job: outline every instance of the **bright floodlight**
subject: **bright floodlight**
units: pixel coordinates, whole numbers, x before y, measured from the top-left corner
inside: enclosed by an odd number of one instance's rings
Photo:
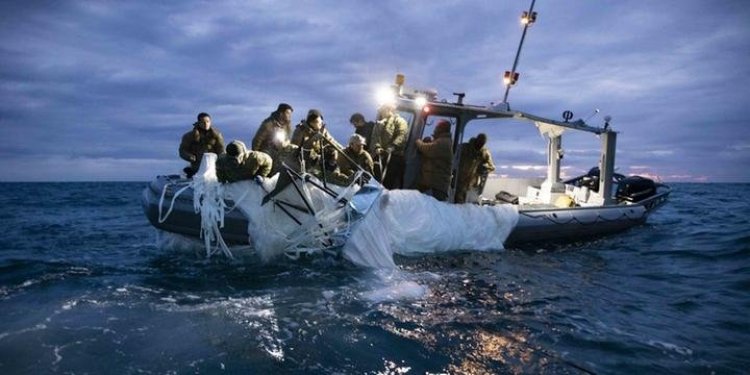
[[[415,99],[415,104],[420,108],[425,106],[427,102],[427,99],[423,96],[417,96]]]
[[[286,132],[282,130],[278,130],[275,134],[275,140],[280,143],[283,143],[286,139]]]
[[[395,104],[396,101],[395,94],[392,88],[388,87],[381,87],[376,93],[376,99],[378,105],[391,104]]]

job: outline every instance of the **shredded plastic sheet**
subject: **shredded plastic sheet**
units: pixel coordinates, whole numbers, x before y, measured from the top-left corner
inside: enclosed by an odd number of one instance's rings
[[[208,256],[220,251],[231,257],[231,253],[221,238],[219,228],[223,227],[224,212],[238,208],[248,220],[248,235],[257,254],[266,261],[284,254],[298,254],[326,249],[342,249],[343,257],[358,265],[375,268],[395,268],[393,254],[410,255],[465,249],[482,251],[503,249],[503,243],[518,221],[518,211],[513,205],[481,206],[470,204],[451,204],[442,202],[413,190],[384,191],[363,216],[354,211],[357,201],[351,199],[360,187],[356,185],[346,188],[329,185],[338,195],[334,198],[313,184],[298,182],[299,191],[292,183],[263,206],[263,198],[276,187],[278,176],[221,185],[216,178],[214,164],[216,155],[206,153],[199,172],[193,180],[195,208],[202,216],[202,233]],[[312,207],[314,214],[307,213],[305,201]],[[227,207],[226,201],[233,201],[235,206]]]
[[[194,190],[193,200],[195,212],[201,214],[201,237],[204,241],[207,258],[220,251],[225,255],[231,258],[233,257],[231,252],[221,236],[220,230],[224,225],[224,219],[225,207],[223,196],[223,185],[219,183],[216,175],[215,162],[218,155],[211,153],[205,153],[199,169],[192,182],[192,186]]]
[[[518,222],[518,210],[514,205],[481,206],[470,204],[451,204],[442,202],[413,190],[392,190],[382,196],[379,203],[354,230],[344,249],[344,257],[356,264],[375,268],[394,267],[392,254],[409,255],[444,252],[454,250],[468,249],[477,251],[502,250],[504,241]]]

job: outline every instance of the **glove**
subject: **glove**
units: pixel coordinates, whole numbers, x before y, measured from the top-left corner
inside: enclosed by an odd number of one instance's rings
[[[394,151],[394,147],[392,146],[390,147],[388,147],[387,150],[388,153],[392,153]]]

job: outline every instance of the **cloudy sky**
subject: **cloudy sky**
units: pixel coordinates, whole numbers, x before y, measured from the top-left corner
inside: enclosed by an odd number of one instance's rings
[[[0,129],[1,181],[149,180],[156,174],[176,173],[185,165],[176,155],[180,136],[189,129],[199,111],[209,112],[226,139],[250,141],[258,125],[282,100],[295,106],[294,121],[300,120],[309,108],[321,108],[333,135],[343,142],[352,131],[347,119],[352,112],[361,111],[370,119],[375,114],[374,89],[393,80],[395,73],[405,73],[408,86],[436,88],[442,99],[457,91],[466,92],[466,102],[483,105],[502,100],[501,74],[511,67],[521,32],[519,14],[529,6],[530,0],[460,1],[456,0],[368,1],[9,1],[0,2]],[[613,116],[612,125],[619,133],[616,165],[620,173],[657,176],[666,181],[750,182],[750,4],[745,0],[636,1],[632,0],[537,0],[538,21],[529,31],[520,60],[521,79],[508,98],[512,108],[556,119],[566,109],[598,126],[606,114]],[[493,126],[476,127],[489,133],[499,174],[542,176],[544,142],[533,128]],[[599,141],[592,136],[573,136],[564,139],[566,174],[570,176],[595,165]]]

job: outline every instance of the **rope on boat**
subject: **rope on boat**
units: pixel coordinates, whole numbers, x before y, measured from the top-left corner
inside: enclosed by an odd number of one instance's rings
[[[645,214],[641,214],[640,216],[634,217],[629,216],[626,212],[623,212],[619,215],[613,218],[604,218],[601,214],[597,213],[596,217],[590,222],[584,222],[580,220],[574,215],[570,216],[567,220],[554,218],[550,214],[540,215],[535,215],[525,212],[519,212],[519,214],[536,220],[537,219],[546,220],[557,225],[563,225],[573,223],[577,223],[583,226],[593,225],[602,222],[608,222],[619,221],[623,218],[633,222],[638,222],[644,218]]]
[[[234,209],[247,196],[246,192],[229,210],[224,200],[224,190],[223,186],[216,177],[215,166],[216,155],[211,153],[205,153],[200,170],[190,182],[166,183],[163,188],[159,202],[158,215],[159,224],[165,222],[173,210],[177,198],[189,188],[193,188],[193,204],[195,213],[201,215],[201,227],[200,236],[204,241],[207,259],[220,252],[226,256],[233,259],[233,255],[221,234],[220,229],[224,227],[224,218],[226,213]],[[171,185],[186,184],[174,193],[168,211],[163,215],[163,207],[166,194]]]
[[[160,196],[158,211],[158,223],[164,223],[171,213],[174,207],[175,202],[179,195],[192,186],[190,183],[187,184],[179,190],[175,192],[171,200],[169,208],[166,213],[166,214],[162,216],[162,212],[164,200],[166,193],[168,189],[171,185],[178,185],[182,183],[166,183],[162,189],[161,198]]]
[[[224,215],[234,209],[237,205],[247,194],[243,195],[240,200],[236,201],[234,206],[227,210],[227,206],[222,198],[223,194],[223,189],[221,184],[212,187],[213,184],[208,184],[205,181],[193,180],[187,183],[182,182],[176,183],[166,183],[162,189],[158,210],[159,218],[158,216],[159,223],[164,223],[172,212],[177,198],[189,188],[194,188],[194,194],[193,200],[195,213],[201,213],[201,233],[200,237],[204,239],[204,243],[206,248],[206,256],[209,258],[220,251],[230,258],[234,257],[222,237],[219,229],[224,227]],[[172,185],[180,185],[186,184],[174,193],[171,199],[169,209],[162,215],[166,193]],[[206,190],[201,187],[208,185],[210,194],[206,194]],[[216,243],[215,248],[210,244]],[[206,202],[213,202],[211,205]]]

